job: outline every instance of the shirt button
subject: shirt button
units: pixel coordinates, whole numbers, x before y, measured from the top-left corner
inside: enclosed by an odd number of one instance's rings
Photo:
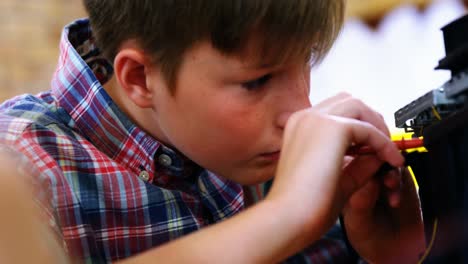
[[[159,163],[164,166],[166,166],[166,167],[171,165],[172,164],[172,160],[169,156],[165,154],[161,154],[158,158]]]
[[[141,171],[139,175],[139,178],[144,181],[145,181],[145,182],[149,180],[149,173],[146,171]]]

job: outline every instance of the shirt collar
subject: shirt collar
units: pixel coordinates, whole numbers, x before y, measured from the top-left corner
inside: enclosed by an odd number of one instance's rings
[[[67,112],[70,118],[67,124],[88,140],[102,152],[138,175],[149,175],[145,180],[163,185],[169,181],[170,176],[187,177],[196,165],[183,155],[163,145],[134,124],[118,107],[106,92],[102,85],[111,78],[113,71],[111,63],[104,58],[95,44],[88,19],[82,19],[74,22],[65,27],[61,36],[59,63],[52,82],[52,94],[56,100],[57,106]]]

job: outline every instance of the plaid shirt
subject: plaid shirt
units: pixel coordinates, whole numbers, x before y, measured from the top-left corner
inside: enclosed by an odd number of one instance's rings
[[[245,188],[235,183],[221,178],[202,168],[176,151],[161,144],[133,123],[116,105],[102,87],[113,73],[112,67],[100,54],[94,43],[88,20],[79,20],[64,28],[60,45],[61,50],[58,66],[51,83],[51,89],[35,96],[23,94],[0,105],[0,140],[12,146],[27,156],[40,172],[39,180],[49,198],[44,208],[51,208],[51,225],[57,230],[64,242],[65,248],[72,259],[87,262],[108,262],[128,257],[190,233],[210,224],[223,220],[241,211],[246,198],[262,199],[264,193],[260,187]],[[289,260],[293,262],[311,261],[315,263],[334,262],[343,262],[347,256],[345,243],[338,237],[325,238],[304,252]],[[247,193],[243,190],[255,190]]]

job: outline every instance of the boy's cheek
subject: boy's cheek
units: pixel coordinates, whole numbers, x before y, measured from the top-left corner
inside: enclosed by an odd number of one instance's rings
[[[193,152],[190,158],[203,167],[221,176],[242,184],[255,184],[269,179],[274,175],[276,168],[276,162],[264,162],[258,160],[256,155],[248,152],[248,146],[244,146],[234,140],[229,142],[229,144],[209,144],[202,146],[197,150],[196,146],[189,152]]]

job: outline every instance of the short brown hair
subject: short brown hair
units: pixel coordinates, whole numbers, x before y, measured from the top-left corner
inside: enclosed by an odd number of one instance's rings
[[[196,43],[203,40],[211,41],[214,47],[226,55],[235,55],[243,50],[252,36],[259,40],[260,59],[268,57],[276,63],[280,63],[294,56],[308,56],[312,63],[316,63],[323,59],[339,33],[344,19],[344,0],[84,0],[98,46],[109,60],[113,61],[121,44],[126,40],[135,39],[159,66],[168,85],[172,88],[176,86],[177,74],[185,52]]]

